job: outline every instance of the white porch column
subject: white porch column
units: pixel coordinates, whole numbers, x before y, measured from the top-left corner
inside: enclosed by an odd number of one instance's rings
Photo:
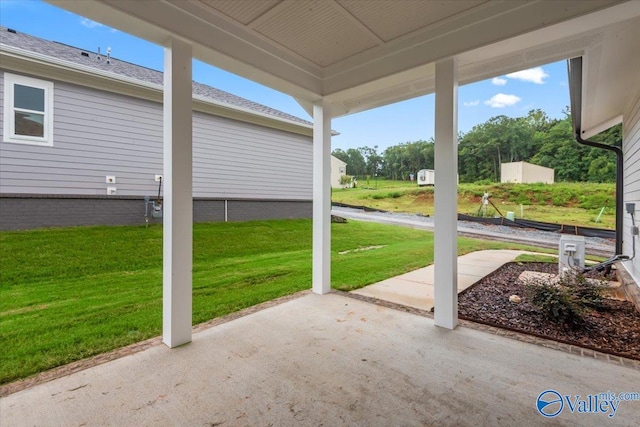
[[[165,48],[164,75],[164,144],[164,183],[163,276],[163,343],[172,348],[190,342],[192,326],[192,143],[192,45],[178,39],[172,39]]]
[[[458,149],[457,134],[457,65],[453,58],[436,63],[435,89],[435,178],[434,201],[435,205],[434,252],[435,281],[434,292],[434,302],[435,308],[434,317],[435,325],[450,329],[455,328],[458,322],[457,303],[457,156]]]
[[[331,289],[330,275],[331,257],[330,249],[331,245],[331,200],[330,175],[331,159],[330,155],[331,145],[331,106],[327,100],[323,99],[313,104],[314,127],[313,132],[313,239],[312,292],[319,294],[329,293]]]

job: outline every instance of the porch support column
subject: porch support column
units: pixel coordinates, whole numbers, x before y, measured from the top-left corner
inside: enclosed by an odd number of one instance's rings
[[[457,134],[457,68],[455,59],[448,59],[436,63],[435,86],[435,185],[434,193],[435,213],[434,244],[434,264],[435,270],[434,303],[435,307],[434,318],[436,326],[452,329],[456,327],[458,321],[457,298],[457,156],[458,149]]]
[[[193,220],[192,195],[192,45],[178,39],[171,39],[165,48],[164,60],[163,149],[164,166],[163,273],[163,342],[171,348],[190,342],[192,327],[192,224]]]
[[[330,249],[331,245],[331,190],[330,186],[331,162],[330,152],[331,148],[331,105],[327,100],[323,99],[313,104],[313,117],[314,121],[313,134],[313,238],[312,291],[318,294],[325,294],[331,291],[330,273],[331,259]]]

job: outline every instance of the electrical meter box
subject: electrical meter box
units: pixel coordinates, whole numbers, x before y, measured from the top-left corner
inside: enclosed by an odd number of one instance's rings
[[[561,276],[568,271],[580,268],[584,268],[585,264],[585,240],[583,236],[576,236],[564,235],[560,237],[559,250],[559,272]]]

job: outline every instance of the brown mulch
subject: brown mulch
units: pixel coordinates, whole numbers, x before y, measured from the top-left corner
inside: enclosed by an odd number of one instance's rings
[[[584,347],[605,353],[640,360],[640,313],[631,302],[606,299],[603,310],[587,310],[584,314],[584,322],[580,326],[574,327],[563,326],[546,319],[525,299],[523,285],[517,278],[524,270],[557,274],[557,264],[547,263],[508,263],[460,294],[458,301],[459,317],[464,319],[525,333],[565,343]],[[521,303],[513,303],[508,300],[511,295],[517,295],[523,298]]]

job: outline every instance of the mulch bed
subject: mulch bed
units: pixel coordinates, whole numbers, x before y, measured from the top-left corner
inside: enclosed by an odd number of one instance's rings
[[[603,311],[589,310],[585,312],[583,324],[577,327],[564,326],[546,319],[524,298],[524,286],[517,278],[524,270],[557,274],[558,266],[554,263],[508,263],[461,293],[458,300],[459,318],[529,334],[614,355],[640,360],[640,313],[631,302],[606,299]],[[513,303],[508,300],[511,295],[518,295],[523,298],[521,303]]]

